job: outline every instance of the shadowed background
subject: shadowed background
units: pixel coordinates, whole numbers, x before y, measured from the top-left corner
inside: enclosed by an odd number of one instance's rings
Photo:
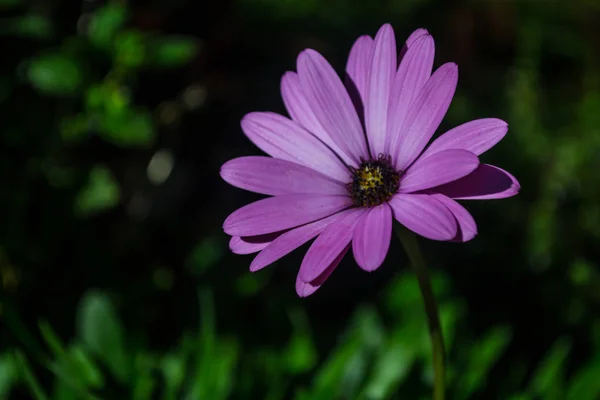
[[[374,34],[385,21],[393,24],[399,44],[419,26],[428,29],[436,41],[436,67],[451,60],[459,64],[459,86],[439,133],[474,118],[497,117],[510,123],[507,137],[481,159],[512,172],[523,186],[520,195],[503,201],[462,202],[477,220],[480,235],[466,244],[421,241],[435,281],[448,348],[448,399],[591,400],[600,399],[600,175],[600,6],[593,0],[568,3],[548,0],[497,1],[371,0],[254,0],[52,1],[0,0],[0,112],[2,123],[0,138],[0,398],[67,399],[324,399],[430,399],[432,379],[431,354],[420,294],[401,245],[394,240],[384,265],[371,275],[360,270],[349,255],[318,293],[304,300],[297,297],[293,283],[306,246],[258,273],[247,272],[252,257],[232,255],[220,224],[230,212],[260,197],[226,185],[218,175],[219,167],[232,157],[261,154],[240,131],[239,119],[250,110],[284,112],[278,82],[285,71],[295,69],[296,54],[308,47],[319,50],[341,74],[352,42],[361,34]]]

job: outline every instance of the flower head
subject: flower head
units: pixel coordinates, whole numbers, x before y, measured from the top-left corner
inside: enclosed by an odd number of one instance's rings
[[[374,38],[363,36],[356,41],[350,53],[344,83],[323,56],[311,48],[301,52],[297,61],[297,72],[286,72],[281,81],[282,97],[291,118],[268,112],[253,112],[243,118],[241,126],[248,138],[270,157],[254,156],[237,158],[224,164],[221,169],[221,178],[236,187],[271,196],[245,206],[232,213],[224,222],[223,230],[231,236],[230,249],[237,254],[258,253],[250,265],[251,272],[263,268],[315,238],[304,258],[296,282],[296,290],[301,297],[311,295],[326,280],[351,247],[357,264],[366,271],[373,271],[381,265],[389,249],[393,219],[420,235],[433,240],[450,241],[468,241],[477,234],[475,220],[455,199],[496,199],[515,195],[519,189],[518,181],[509,173],[497,167],[480,163],[478,156],[499,142],[508,130],[507,123],[498,119],[480,119],[465,123],[443,134],[427,146],[449,107],[457,84],[458,70],[455,63],[443,64],[432,74],[434,55],[434,40],[425,29],[420,29],[411,34],[398,54],[392,26],[385,24]]]

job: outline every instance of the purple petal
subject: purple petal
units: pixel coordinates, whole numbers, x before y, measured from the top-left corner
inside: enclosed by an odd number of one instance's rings
[[[351,88],[357,90],[358,101],[362,108],[362,101],[366,96],[366,92],[369,78],[369,74],[374,46],[373,38],[365,34],[357,39],[351,49],[346,66],[346,85],[350,91]]]
[[[399,56],[399,60],[401,60],[404,56],[408,48],[419,38],[424,35],[428,35],[429,33],[426,29],[422,28],[420,28],[411,33],[411,34],[407,39],[404,44],[400,52]]]
[[[273,157],[297,163],[313,169],[342,182],[348,182],[349,174],[347,168],[331,150],[318,139],[296,123],[278,114],[267,112],[254,112],[246,115],[241,122],[241,127],[250,140],[263,151]]]
[[[385,24],[380,29],[375,38],[373,54],[369,77],[365,99],[365,124],[372,157],[377,158],[379,154],[383,154],[387,153],[385,146],[386,138],[386,131],[387,113],[390,96],[390,92],[396,71],[397,61],[397,51],[393,28],[389,24]]]
[[[455,218],[448,208],[438,200],[429,195],[423,194],[396,194],[389,202],[394,214],[396,220],[409,229],[420,235],[433,240],[449,241],[455,237],[457,232],[457,223]]]
[[[254,272],[263,268],[269,265],[288,254],[294,250],[323,232],[327,226],[349,212],[349,210],[347,210],[296,228],[284,233],[275,239],[258,254],[252,262],[250,266],[250,271]]]
[[[349,95],[339,77],[324,57],[314,50],[308,49],[300,53],[297,64],[299,78],[310,105],[322,126],[338,146],[358,164],[361,157],[368,157],[367,145],[360,121]]]
[[[221,167],[220,173],[222,178],[233,186],[258,193],[269,195],[278,195],[298,193],[303,193],[344,195],[348,193],[345,185],[326,176],[310,168],[289,161],[259,156],[248,156],[234,159],[227,162]]]
[[[508,130],[508,124],[500,119],[490,118],[471,121],[454,128],[445,133],[431,143],[431,144],[425,151],[421,157],[423,157],[443,150],[452,149],[461,149],[469,151],[477,155],[480,155],[498,143],[506,134]]]
[[[390,101],[387,116],[387,128],[388,130],[386,152],[394,154],[403,143],[400,140],[404,138],[400,133],[411,105],[425,85],[431,75],[435,52],[435,46],[433,38],[429,35],[420,35],[410,47],[401,62],[393,83],[390,96]]]
[[[390,149],[397,169],[404,170],[418,157],[440,124],[450,104],[454,94],[458,77],[458,69],[455,63],[447,63],[438,68],[429,79],[412,104],[399,133],[398,146]]]
[[[313,281],[309,283],[303,282],[300,278],[300,274],[298,274],[296,281],[296,288],[297,294],[301,297],[306,297],[311,295],[319,289],[320,287],[331,274],[339,264],[348,251],[350,246],[348,245],[325,270],[318,278]]]
[[[380,267],[384,260],[389,249],[392,230],[392,222],[393,218],[390,206],[386,202],[379,206],[369,209],[359,220],[354,232],[352,243],[354,257],[359,266],[366,271],[373,271]]]
[[[410,193],[438,186],[462,178],[474,171],[479,166],[479,160],[477,156],[470,152],[465,150],[445,150],[423,158],[419,158],[406,172],[405,176],[401,178],[399,193]]]
[[[334,151],[345,163],[356,167],[348,156],[337,146],[318,121],[308,102],[300,84],[299,78],[295,72],[286,72],[282,78],[281,83],[281,91],[283,100],[287,110],[293,120],[300,124],[304,128],[322,141]]]
[[[431,196],[443,203],[452,213],[456,219],[458,226],[457,236],[451,241],[460,242],[466,242],[474,238],[477,234],[477,227],[475,221],[470,213],[460,204],[446,196],[441,194],[434,194]]]
[[[274,233],[270,234],[255,236],[241,237],[235,236],[231,238],[229,243],[229,247],[232,252],[236,254],[243,255],[255,253],[260,251],[269,245],[280,233]]]
[[[334,214],[352,205],[352,200],[347,196],[302,194],[291,194],[263,199],[247,205],[231,213],[224,222],[223,228],[226,233],[232,236],[255,236],[290,229]]]
[[[432,191],[443,194],[454,199],[471,200],[501,199],[516,195],[520,189],[520,185],[516,178],[508,172],[498,167],[486,164],[481,164],[474,172],[460,179],[432,189]]]
[[[364,209],[357,208],[350,210],[344,217],[337,220],[332,224],[328,226],[322,234],[317,237],[307,252],[300,267],[299,276],[302,281],[308,283],[312,282],[320,276],[336,259],[345,248],[350,244],[353,235],[354,229],[360,217],[365,211]]]

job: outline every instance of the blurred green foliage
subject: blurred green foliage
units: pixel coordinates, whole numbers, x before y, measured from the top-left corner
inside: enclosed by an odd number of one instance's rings
[[[600,9],[595,1],[562,4],[532,0],[452,3],[432,0],[352,2],[249,0],[214,2],[206,10],[193,1],[157,2],[151,7],[123,1],[50,3],[0,0],[0,35],[8,44],[0,75],[0,103],[4,112],[0,162],[4,176],[0,189],[0,206],[5,216],[0,231],[0,398],[71,399],[231,399],[361,400],[430,398],[432,379],[431,352],[419,289],[397,245],[376,275],[343,275],[357,266],[348,261],[311,299],[298,299],[293,292],[293,277],[300,260],[294,255],[257,274],[247,273],[248,258],[230,255],[220,225],[225,215],[251,198],[217,182],[218,166],[228,158],[254,152],[237,127],[244,112],[261,109],[282,110],[277,87],[282,72],[292,68],[298,50],[315,46],[341,68],[352,40],[390,20],[400,37],[423,25],[437,38],[437,64],[453,59],[461,66],[461,82],[444,127],[492,115],[510,121],[509,136],[483,159],[512,171],[522,183],[523,192],[512,200],[467,205],[478,220],[480,235],[467,245],[425,243],[426,257],[431,264],[448,354],[448,399],[591,400],[600,399],[600,284],[598,244],[600,240],[600,69],[598,24]]]

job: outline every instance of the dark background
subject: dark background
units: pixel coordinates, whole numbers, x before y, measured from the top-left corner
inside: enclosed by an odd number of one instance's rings
[[[428,29],[436,41],[436,65],[453,60],[460,66],[459,87],[440,132],[474,118],[497,117],[510,123],[509,135],[481,159],[511,171],[521,182],[521,194],[503,201],[463,202],[477,220],[480,235],[466,244],[420,241],[433,273],[448,345],[448,399],[600,399],[600,276],[598,271],[600,231],[600,3],[593,0],[573,2],[542,0],[504,1],[380,0],[366,1],[271,0],[75,1],[0,0],[0,113],[2,124],[0,139],[0,398],[69,399],[408,399],[431,398],[431,354],[419,291],[401,246],[395,241],[383,266],[374,274],[363,273],[349,255],[323,287],[308,299],[297,298],[293,284],[305,247],[259,273],[248,272],[251,256],[231,255],[221,223],[231,211],[260,197],[226,185],[217,174],[221,164],[236,156],[261,154],[240,131],[239,119],[250,110],[284,112],[278,82],[285,71],[294,69],[297,53],[308,47],[319,50],[341,72],[354,39],[363,34],[374,34],[385,21],[393,24],[398,44],[419,27]]]

